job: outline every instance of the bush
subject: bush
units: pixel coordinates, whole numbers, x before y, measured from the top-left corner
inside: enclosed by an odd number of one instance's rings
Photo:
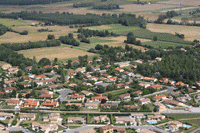
[[[20,32],[21,35],[28,35],[28,31],[26,30],[22,31],[24,32]]]
[[[154,36],[153,39],[153,41],[157,41],[157,36]]]

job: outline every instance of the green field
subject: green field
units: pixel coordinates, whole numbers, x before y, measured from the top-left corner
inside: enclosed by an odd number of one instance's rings
[[[113,24],[109,25],[99,26],[88,27],[86,28],[93,30],[108,30],[109,32],[113,32],[117,34],[123,35],[127,35],[129,32],[133,32],[136,37],[139,38],[147,39],[151,39],[155,36],[157,36],[157,37],[159,41],[172,42],[177,43],[188,44],[192,43],[190,41],[186,41],[172,34],[167,33],[151,32],[150,30],[139,28],[141,27],[135,26],[128,26],[130,27],[119,25],[121,24]]]
[[[102,39],[99,37],[92,37],[94,38],[89,38],[91,44],[92,43],[97,43],[95,44],[99,43],[102,43],[113,42],[113,40],[108,40]]]
[[[168,115],[166,116],[172,117],[177,120],[180,119],[186,119],[189,118],[187,119],[192,118],[196,118],[200,117],[200,115],[198,114],[191,114],[187,115]]]
[[[151,42],[146,42],[142,43],[143,46],[148,45],[149,45],[155,48],[167,48],[171,46],[174,47],[181,45],[183,45],[179,43],[168,42],[160,41],[149,41]],[[184,47],[185,45],[186,47],[186,44],[183,44]]]
[[[15,26],[28,26],[29,24],[22,20],[20,20],[8,19],[2,18],[4,19],[0,18],[0,24],[2,24],[8,27],[10,27],[14,25]]]

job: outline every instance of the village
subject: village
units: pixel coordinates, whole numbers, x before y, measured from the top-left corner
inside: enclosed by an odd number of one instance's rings
[[[68,73],[64,78],[65,81],[63,85],[60,80],[61,75],[56,72],[60,66],[58,65],[53,66],[49,65],[43,67],[43,69],[51,69],[50,73],[44,73],[40,75],[32,74],[32,66],[25,67],[26,75],[25,77],[15,77],[21,70],[16,66],[12,66],[8,64],[2,66],[2,74],[3,90],[5,91],[0,92],[1,96],[0,110],[5,112],[0,112],[1,132],[5,132],[11,128],[21,126],[31,131],[41,132],[58,131],[69,132],[72,126],[102,125],[102,127],[87,128],[81,131],[76,131],[79,133],[89,131],[92,133],[97,131],[101,133],[110,132],[126,132],[127,128],[132,128],[134,132],[145,133],[151,133],[160,131],[173,132],[180,130],[189,130],[193,127],[186,122],[180,122],[171,117],[167,114],[180,113],[185,113],[198,112],[199,108],[198,107],[200,96],[200,90],[197,89],[197,86],[191,86],[182,82],[177,82],[166,78],[158,79],[154,77],[145,77],[132,71],[137,68],[137,64],[143,64],[143,60],[134,60],[136,61],[116,62],[113,66],[109,64],[104,67],[104,70],[100,65],[92,66],[92,64],[90,69],[85,67],[73,69],[62,68]],[[158,57],[148,63],[160,62],[163,59]],[[146,128],[142,127],[145,125],[156,125],[155,129],[151,127]],[[101,62],[102,58],[97,56],[96,63]],[[72,65],[79,61],[79,58],[70,63]],[[89,59],[87,64],[90,64],[95,60]],[[112,75],[108,73],[112,67]],[[15,113],[3,113],[11,111]],[[68,65],[67,63],[62,66]],[[200,83],[197,83],[198,87]]]

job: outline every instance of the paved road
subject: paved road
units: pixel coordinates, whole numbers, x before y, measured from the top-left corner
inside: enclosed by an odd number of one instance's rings
[[[34,133],[34,132],[29,130],[22,127],[10,127],[6,130],[9,131],[23,131],[25,133]]]
[[[160,129],[154,126],[149,125],[146,125],[142,126],[116,126],[114,127],[123,128],[128,128],[143,129],[147,129],[147,128],[151,130],[158,131],[164,133],[169,133],[167,131]],[[102,126],[103,125],[96,125],[92,126],[83,126],[75,129],[67,130],[66,129],[66,133],[74,133],[76,131],[80,131],[84,129],[91,128],[98,128]],[[63,132],[58,132],[61,133],[65,133]]]
[[[56,91],[60,93],[60,101],[67,101],[66,98],[69,93],[73,93],[74,91],[70,89],[61,89]]]
[[[199,133],[200,132],[200,128],[199,128],[189,133],[197,133],[198,132]]]

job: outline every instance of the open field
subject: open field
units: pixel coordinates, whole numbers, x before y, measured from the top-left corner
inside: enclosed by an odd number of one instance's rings
[[[54,60],[54,58],[58,58],[60,60],[70,58],[75,58],[79,56],[83,56],[86,55],[91,56],[96,54],[91,53],[81,50],[76,49],[74,48],[70,48],[69,46],[62,44],[64,45],[62,45],[58,47],[39,48],[36,49],[24,50],[19,51],[18,53],[22,54],[26,57],[29,58],[33,58],[34,55],[36,57],[36,61],[38,61],[42,58],[47,58],[51,60]]]
[[[195,6],[196,6],[200,5],[200,1],[198,0],[171,0],[167,1],[162,1],[157,3],[169,4],[173,4],[180,5],[180,3],[184,5]]]
[[[68,35],[68,33],[71,33],[77,30],[75,29],[69,28],[69,26],[49,26],[41,27],[25,26],[16,26],[11,28],[17,31],[21,31],[20,32],[24,30],[28,30],[29,34],[27,35],[21,35],[16,33],[10,32],[8,32],[2,36],[0,36],[0,42],[3,43],[17,43],[26,42],[30,41],[33,42],[41,40],[43,41],[47,39],[48,34],[52,34],[56,37],[54,38],[59,38],[59,36],[66,35]],[[47,29],[54,31],[52,32],[38,32],[39,28],[40,30],[42,28],[44,29],[49,28]]]
[[[170,42],[158,41],[152,41],[150,42],[145,42],[141,44],[144,45],[149,45],[155,48],[166,48],[171,47],[169,46],[175,47],[182,44]],[[183,46],[185,46],[184,44]]]
[[[30,21],[19,20],[9,19],[4,18],[0,18],[0,24],[2,24],[8,27],[15,26],[25,26],[30,25]]]
[[[0,61],[0,66],[4,65],[5,64],[9,64],[3,61]]]
[[[118,9],[114,11],[132,12],[136,12],[147,11],[151,11],[155,10],[164,9],[178,7],[177,5],[160,4],[155,4],[145,5],[131,4],[126,4],[128,5],[123,5],[119,6],[123,9]]]
[[[147,29],[148,29],[153,32],[157,32],[166,33],[175,34],[175,32],[182,34],[186,35],[185,36],[185,40],[192,41],[195,39],[196,39],[200,40],[200,27],[194,26],[188,26],[174,25],[160,24],[156,24],[150,23],[147,25]]]

